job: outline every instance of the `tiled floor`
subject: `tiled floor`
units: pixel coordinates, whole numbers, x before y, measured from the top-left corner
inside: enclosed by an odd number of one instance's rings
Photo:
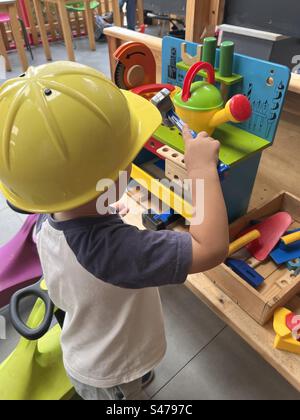
[[[207,399],[211,400],[216,399],[226,400],[233,399],[281,399],[285,400],[294,399],[300,400],[300,395],[284,380],[257,354],[234,333],[227,327],[203,304],[183,286],[177,287],[163,287],[161,292],[165,316],[168,341],[168,349],[166,357],[157,369],[155,381],[146,389],[149,397],[155,399]],[[109,75],[109,66],[106,45],[98,45],[97,52],[92,53],[88,49],[88,44],[86,40],[76,41],[76,54],[79,62],[90,65]],[[7,242],[20,227],[24,217],[16,214],[7,208],[5,201],[0,195],[0,246]],[[8,322],[7,340],[0,342],[0,361],[4,359],[14,347],[19,338]],[[65,59],[65,49],[63,44],[52,46],[53,56],[55,60]],[[38,48],[34,50],[35,59],[34,64],[41,64],[45,62],[42,48]],[[12,54],[11,59],[14,70],[12,76],[21,73],[16,55]],[[0,311],[8,320],[7,307]],[[29,302],[24,309],[28,312]]]

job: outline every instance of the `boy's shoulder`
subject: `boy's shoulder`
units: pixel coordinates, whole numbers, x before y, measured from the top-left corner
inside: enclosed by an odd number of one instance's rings
[[[48,215],[39,218],[37,228],[42,234],[43,239],[47,242],[47,232],[54,230],[65,237],[64,243],[69,247],[79,263],[94,276],[104,281],[121,287],[134,288],[150,287],[173,283],[181,283],[185,281],[192,258],[192,247],[190,235],[186,233],[180,233],[169,231],[163,231],[157,232],[144,230],[140,230],[136,227],[125,223],[119,215],[112,215],[100,217],[88,217],[59,222]],[[44,230],[43,226],[49,227]]]

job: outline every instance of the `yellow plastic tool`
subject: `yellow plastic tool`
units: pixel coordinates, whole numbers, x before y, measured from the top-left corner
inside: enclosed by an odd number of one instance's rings
[[[244,235],[236,240],[230,244],[229,249],[229,256],[233,255],[233,254],[241,249],[253,241],[260,238],[261,235],[259,231],[258,230],[254,230]]]
[[[289,245],[295,242],[300,240],[300,231],[298,231],[282,237],[281,240],[285,245]]]
[[[280,350],[298,354],[300,355],[300,342],[296,340],[293,336],[292,331],[288,327],[286,322],[287,318],[292,312],[285,308],[280,308],[276,310],[274,317],[274,321],[273,326],[276,333],[276,337],[274,343],[274,348]]]
[[[60,343],[61,328],[57,325],[50,330],[44,337],[37,341],[29,341],[24,338],[21,339],[16,348],[12,353],[0,366],[0,400],[58,400],[70,397],[73,392],[73,388],[67,376],[64,368]],[[27,325],[32,328],[36,328],[40,324],[44,317],[45,308],[42,301],[38,300],[35,305],[29,318]]]

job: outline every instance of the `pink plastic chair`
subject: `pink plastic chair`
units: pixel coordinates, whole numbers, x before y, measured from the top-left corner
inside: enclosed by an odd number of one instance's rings
[[[0,248],[0,308],[8,304],[12,295],[18,290],[34,283],[39,278],[42,276],[42,270],[37,250],[37,248],[32,236],[38,215],[30,215],[26,220],[24,224],[20,230],[10,242]]]
[[[22,30],[25,43],[26,47],[30,54],[33,61],[33,55],[31,47],[28,36],[25,25],[23,21],[20,17],[18,17]],[[0,12],[0,24],[10,23],[10,18],[9,14]]]

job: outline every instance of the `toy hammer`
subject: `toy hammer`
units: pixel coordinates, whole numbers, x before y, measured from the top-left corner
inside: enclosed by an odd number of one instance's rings
[[[175,111],[175,107],[170,97],[171,93],[168,89],[164,89],[157,93],[151,100],[152,104],[157,107],[160,112],[162,116],[164,125],[171,127],[176,127],[181,132],[183,131],[184,123],[176,113]],[[225,173],[229,170],[229,166],[223,162],[219,161],[218,166],[218,172],[221,178]],[[194,131],[190,130],[192,137],[196,138],[198,134]]]

